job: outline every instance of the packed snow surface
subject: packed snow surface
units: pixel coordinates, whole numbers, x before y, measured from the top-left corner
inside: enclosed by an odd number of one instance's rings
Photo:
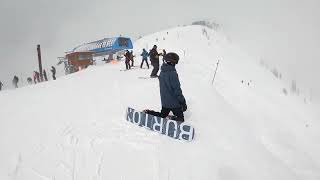
[[[271,180],[297,180],[320,180],[320,140],[319,113],[312,103],[305,103],[297,96],[282,93],[284,88],[289,89],[289,85],[273,76],[270,72],[260,66],[257,60],[244,53],[235,46],[220,32],[200,26],[186,26],[172,29],[146,36],[136,41],[134,45],[135,65],[140,66],[142,48],[150,49],[155,44],[169,52],[177,52],[181,59],[176,67],[187,102],[186,122],[196,129],[195,139],[191,142],[179,141],[134,125],[126,121],[124,116],[127,106],[140,110],[148,108],[157,110],[161,108],[158,79],[139,79],[150,75],[151,69],[135,67],[129,71],[122,71],[125,67],[124,62],[90,67],[77,73],[39,84],[0,92],[0,180],[7,180],[170,180]],[[219,64],[214,82],[212,80],[219,59]]]

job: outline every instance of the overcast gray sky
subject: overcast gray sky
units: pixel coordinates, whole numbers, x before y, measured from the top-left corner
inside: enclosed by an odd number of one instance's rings
[[[298,83],[307,90],[312,88],[313,94],[320,92],[320,54],[320,20],[320,1],[316,0],[194,0],[164,0],[160,1],[140,0],[49,0],[0,0],[0,52],[1,56],[0,65],[0,80],[6,82],[10,81],[14,74],[26,76],[25,72],[30,72],[37,67],[36,44],[41,44],[44,64],[46,68],[56,63],[58,56],[63,56],[65,51],[85,42],[102,38],[116,36],[120,34],[135,37],[164,29],[170,27],[189,23],[195,20],[211,19],[223,25],[224,29],[231,39],[251,54],[264,59],[280,69],[288,78],[297,79]]]

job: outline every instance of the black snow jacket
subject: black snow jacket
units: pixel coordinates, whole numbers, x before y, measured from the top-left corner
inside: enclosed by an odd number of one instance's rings
[[[169,108],[180,108],[187,103],[183,95],[181,90],[179,78],[175,68],[175,66],[166,64],[165,63],[161,66],[161,70],[159,78],[160,90],[160,92],[162,107]]]
[[[159,55],[160,55],[157,51],[156,49],[151,49],[149,53],[151,63],[152,62],[159,62]]]
[[[130,61],[131,55],[131,53],[130,52],[126,52],[124,55],[126,59],[126,61]]]

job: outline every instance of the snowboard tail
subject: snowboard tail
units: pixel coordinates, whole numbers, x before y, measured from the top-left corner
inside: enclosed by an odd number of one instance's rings
[[[176,139],[188,141],[192,141],[194,137],[195,131],[193,127],[189,125],[184,122],[181,122],[159,117],[144,113],[145,112],[138,111],[132,108],[128,107],[126,113],[126,120],[141,127],[144,127],[148,129],[159,133],[170,137]]]

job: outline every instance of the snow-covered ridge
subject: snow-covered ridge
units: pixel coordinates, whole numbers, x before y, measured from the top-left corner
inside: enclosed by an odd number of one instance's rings
[[[137,68],[130,71],[122,71],[124,64],[96,66],[57,80],[0,93],[0,179],[14,179],[89,180],[111,179],[128,180],[189,179],[193,180],[230,179],[319,179],[320,149],[318,141],[320,133],[317,112],[311,104],[305,104],[295,97],[282,94],[282,89],[285,85],[270,73],[259,66],[254,59],[234,47],[221,32],[201,26],[188,26],[175,28],[146,36],[134,43],[135,65],[139,65],[142,47],[149,49],[156,43],[160,49],[177,52],[182,57],[177,67],[183,91],[188,104],[188,110],[185,115],[187,120],[196,130],[195,140],[190,143],[181,142],[135,126],[125,121],[124,116],[126,107],[160,109],[160,99],[157,79],[139,79],[140,76],[149,76],[151,70]],[[218,59],[219,65],[214,83],[211,83]]]

